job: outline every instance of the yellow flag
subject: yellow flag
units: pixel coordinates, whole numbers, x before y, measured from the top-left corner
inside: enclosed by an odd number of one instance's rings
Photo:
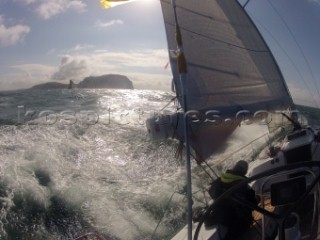
[[[129,0],[100,0],[100,3],[103,8],[110,8],[117,5],[125,3],[131,1]]]

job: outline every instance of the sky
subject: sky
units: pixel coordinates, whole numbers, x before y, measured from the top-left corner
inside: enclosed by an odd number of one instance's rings
[[[78,83],[85,77],[112,73],[127,75],[137,89],[149,89],[170,91],[172,75],[170,69],[165,67],[168,61],[167,46],[159,0],[139,0],[113,7],[109,9],[103,9],[98,0],[0,0],[0,91],[27,88],[40,83],[55,81],[66,83],[71,79]],[[319,63],[320,53],[320,32],[318,26],[320,22],[320,0],[251,0],[245,8],[263,34],[281,69],[294,101],[299,104],[320,107],[320,67]],[[243,4],[246,0],[238,0]]]

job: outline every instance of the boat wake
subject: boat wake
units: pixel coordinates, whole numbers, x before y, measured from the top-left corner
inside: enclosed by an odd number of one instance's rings
[[[4,124],[0,126],[1,135],[0,146],[0,191],[1,219],[0,235],[8,239],[72,239],[87,231],[98,231],[110,239],[151,239],[163,239],[169,237],[185,224],[185,171],[184,162],[174,158],[174,153],[178,146],[178,142],[172,139],[156,142],[149,140],[145,129],[144,120],[165,102],[169,102],[172,96],[158,91],[96,90],[79,91],[75,89],[68,92],[50,92],[38,91],[32,95],[44,98],[47,106],[23,98],[30,92],[26,92],[8,104],[12,107],[25,103],[27,109],[37,110],[36,114],[46,109],[53,109],[57,116],[56,122],[48,124],[47,120],[53,121],[53,116],[42,116],[17,124],[17,111],[14,116],[11,107],[5,118],[16,124]],[[65,108],[59,103],[68,103],[67,110],[76,112],[94,110],[99,116],[99,121],[92,125],[93,115],[86,119],[72,124],[70,115],[61,115]],[[227,144],[235,149],[243,143],[242,135],[245,131],[249,141],[250,138],[245,125],[237,131]],[[215,157],[223,160],[231,151],[224,149]],[[58,102],[50,101],[58,96],[62,99]]]

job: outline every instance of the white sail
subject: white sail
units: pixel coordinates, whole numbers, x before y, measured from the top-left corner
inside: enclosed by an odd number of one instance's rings
[[[256,27],[237,0],[171,0],[161,0],[169,50],[177,49],[178,57],[170,56],[174,85],[183,111],[171,116],[171,124],[165,117],[159,118],[158,125],[154,132],[161,132],[168,125],[174,126],[173,136],[185,143],[187,149],[186,154],[188,206],[188,225],[172,239],[214,239],[221,239],[221,226],[226,226],[233,239],[304,239],[318,239],[319,177],[320,164],[316,162],[319,158],[319,140],[314,136],[320,136],[319,132],[303,128],[292,116],[278,113],[295,107],[283,77],[271,52]],[[241,112],[254,118],[255,113],[265,114],[265,122],[269,123],[269,129],[278,128],[278,123],[290,122],[294,129],[280,142],[282,147],[274,146],[270,149],[268,158],[256,162],[251,165],[251,176],[245,180],[222,185],[228,190],[215,199],[211,206],[207,206],[198,223],[192,223],[192,187],[189,145],[197,153],[196,160],[204,160],[212,154],[236,128],[242,119],[238,117]],[[262,218],[255,218],[256,226],[238,234],[229,223],[219,221],[220,215],[213,216],[222,205],[218,204],[227,199],[235,201],[228,207],[232,208],[234,204],[241,204],[249,210],[256,210]],[[241,189],[251,182],[261,200],[259,206],[249,204],[249,200],[238,196]],[[201,231],[202,224],[213,215],[211,220],[218,224]],[[289,209],[282,214],[278,209]],[[170,131],[163,131],[167,136]],[[231,218],[236,216],[235,210]],[[289,193],[284,197],[283,192]]]
[[[190,110],[196,110],[200,111],[215,110],[219,111],[221,116],[234,117],[239,110],[247,110],[251,113],[260,110],[286,109],[294,105],[282,75],[268,47],[253,23],[241,6],[236,0],[177,0],[175,6],[183,40],[183,47],[188,66],[187,81],[187,102]],[[170,0],[161,0],[161,1],[169,50],[176,50],[175,33],[175,21],[173,9]],[[174,83],[178,96],[182,95],[175,58],[171,56],[170,60],[173,74]]]
[[[267,45],[252,21],[237,0],[175,0],[175,8],[170,0],[161,0],[161,4],[166,32],[169,53],[177,49],[176,34],[176,19],[179,25],[183,43],[182,48],[186,61],[186,65],[181,76],[177,67],[178,61],[174,54],[169,54],[173,77],[173,81],[179,102],[184,108],[184,100],[186,100],[187,111],[190,117],[188,127],[190,144],[195,152],[197,160],[204,160],[211,156],[213,152],[223,145],[225,141],[238,126],[242,120],[251,118],[259,120],[266,117],[270,112],[293,109],[294,105],[284,79],[276,62]],[[171,122],[152,119],[147,122],[148,131],[153,138],[159,138],[165,136],[171,136],[185,142],[183,112],[170,116]],[[180,77],[184,80],[184,89],[181,88]]]

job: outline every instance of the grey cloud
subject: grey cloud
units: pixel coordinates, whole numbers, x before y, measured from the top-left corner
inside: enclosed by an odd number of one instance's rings
[[[63,56],[61,59],[61,63],[57,71],[53,74],[51,78],[54,80],[66,80],[74,78],[81,77],[90,71],[89,66],[89,65],[87,61],[83,59],[80,59],[74,58],[70,56]]]

